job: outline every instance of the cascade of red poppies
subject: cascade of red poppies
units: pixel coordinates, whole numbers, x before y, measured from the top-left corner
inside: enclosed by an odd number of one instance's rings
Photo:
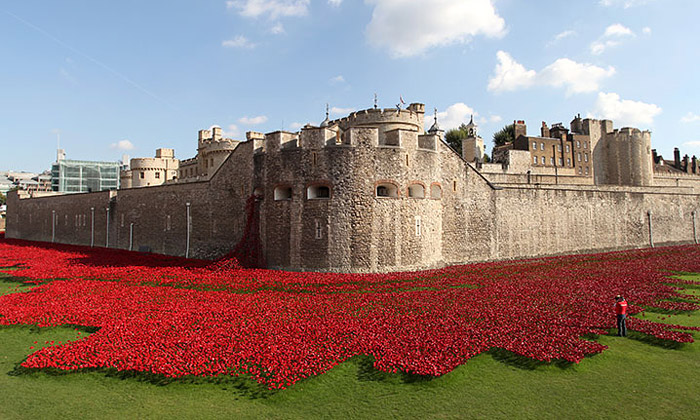
[[[6,273],[41,285],[28,292],[0,296],[0,325],[33,324],[44,326],[75,324],[101,328],[86,338],[78,334],[72,342],[49,345],[29,355],[23,366],[30,368],[55,368],[69,370],[104,367],[156,373],[171,377],[186,376],[246,375],[273,388],[283,388],[309,376],[320,374],[357,354],[374,356],[376,368],[386,371],[402,371],[425,375],[442,375],[491,348],[501,348],[539,361],[558,359],[579,363],[586,355],[604,351],[606,346],[580,337],[606,333],[615,326],[613,296],[624,293],[630,305],[629,329],[667,340],[690,343],[699,328],[657,323],[643,319],[645,306],[668,311],[698,310],[698,298],[678,292],[687,282],[669,279],[670,271],[700,272],[700,245],[455,266],[431,271],[375,274],[302,273],[240,268],[213,270],[210,262],[123,251],[0,239],[0,267],[16,267]]]
[[[247,199],[246,206],[246,223],[243,235],[234,250],[217,261],[217,263],[213,266],[217,269],[237,269],[242,267],[247,268],[261,268],[266,266],[262,250],[262,245],[260,235],[260,197],[254,194]]]

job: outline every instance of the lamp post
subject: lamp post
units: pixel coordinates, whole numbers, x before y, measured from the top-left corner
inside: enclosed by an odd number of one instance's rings
[[[56,217],[55,210],[52,210],[52,243],[55,242],[55,235]]]
[[[129,243],[129,251],[131,251],[133,246],[133,232],[134,222],[130,223]]]
[[[94,247],[94,214],[95,208],[93,207],[91,207],[91,242],[90,246],[93,247]]]
[[[106,236],[105,247],[109,248],[109,220],[110,210],[108,206],[106,209]]]
[[[696,226],[696,213],[698,213],[694,210],[691,214],[692,214],[693,234],[695,244],[698,244],[698,240]]]
[[[652,212],[650,209],[647,213],[648,217],[649,233],[649,239],[651,248],[654,248],[653,234],[652,217]]]
[[[186,252],[185,257],[189,259],[190,241],[191,230],[190,213],[191,203],[187,201],[186,206],[186,228],[187,226],[186,235]]]

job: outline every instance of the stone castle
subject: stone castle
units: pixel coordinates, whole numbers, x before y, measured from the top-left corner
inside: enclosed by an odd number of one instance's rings
[[[7,237],[147,251],[198,258],[218,258],[234,249],[255,217],[255,232],[268,268],[292,270],[367,272],[420,269],[467,262],[633,248],[676,243],[697,243],[696,212],[700,202],[700,171],[695,158],[668,165],[651,150],[651,133],[630,128],[614,129],[611,121],[575,118],[568,129],[561,124],[542,124],[540,136],[528,136],[524,121],[515,121],[515,140],[494,149],[492,163],[482,162],[484,144],[473,121],[467,125],[469,136],[463,140],[461,156],[443,141],[437,118],[428,132],[424,132],[425,105],[416,102],[405,109],[366,109],[334,121],[327,117],[319,126],[307,125],[298,132],[247,133],[246,142],[223,138],[220,127],[200,131],[197,157],[168,166],[174,156],[171,149],[158,149],[154,162],[131,166],[131,189],[28,199],[16,193],[8,196]],[[251,196],[256,197],[256,211],[247,215],[244,207]],[[166,171],[157,178],[147,178],[150,167]],[[135,188],[159,180],[163,185]]]

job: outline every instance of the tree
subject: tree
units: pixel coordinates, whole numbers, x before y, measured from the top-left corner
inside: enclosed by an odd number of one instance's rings
[[[494,133],[493,137],[493,141],[496,146],[501,146],[509,142],[513,142],[515,139],[515,129],[514,124],[509,124],[504,127],[500,130]]]
[[[458,128],[455,128],[447,131],[445,135],[445,142],[458,153],[462,156],[462,140],[469,137],[468,136],[467,128],[465,124],[461,124]]]

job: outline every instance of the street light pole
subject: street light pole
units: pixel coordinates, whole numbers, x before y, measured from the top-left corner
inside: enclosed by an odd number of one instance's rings
[[[95,208],[93,207],[91,207],[91,242],[90,246],[93,247],[94,247],[94,214]]]
[[[129,251],[132,251],[133,243],[133,232],[134,222],[130,223],[130,227],[129,246]]]
[[[187,229],[186,242],[186,253],[185,257],[189,259],[190,241],[191,230],[190,215],[190,211],[191,203],[187,201],[186,206],[186,225]]]
[[[106,238],[105,247],[109,248],[109,219],[110,211],[108,206],[106,209]]]
[[[55,210],[52,210],[52,243],[56,242],[55,241],[55,235],[56,217]]]

